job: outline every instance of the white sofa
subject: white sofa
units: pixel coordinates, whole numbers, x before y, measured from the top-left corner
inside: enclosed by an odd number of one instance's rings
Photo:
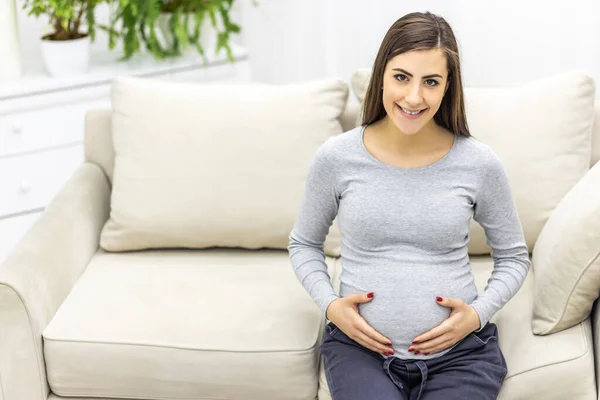
[[[355,126],[369,71],[356,71],[349,87],[333,81],[274,89],[266,85],[230,86],[195,86],[130,79],[118,81],[113,85],[113,110],[90,111],[85,125],[85,161],[0,268],[0,400],[92,399],[234,399],[239,400],[330,399],[318,349],[325,320],[293,274],[285,243],[301,194],[310,156],[327,137]],[[509,368],[499,399],[599,399],[596,381],[600,381],[600,308],[589,310],[598,296],[600,231],[599,218],[600,164],[589,170],[600,158],[600,106],[594,106],[594,83],[585,75],[570,73],[511,88],[469,88],[465,91],[471,133],[494,148],[506,165],[533,260],[533,267],[521,291],[491,320],[499,326],[499,341]],[[475,282],[482,291],[494,265],[480,228],[473,224],[469,246]],[[325,245],[326,261],[335,286],[339,285],[342,247],[335,222]]]

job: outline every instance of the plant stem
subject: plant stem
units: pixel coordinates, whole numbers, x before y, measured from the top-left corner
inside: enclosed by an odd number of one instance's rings
[[[64,30],[62,26],[62,19],[59,17],[55,17],[54,25],[55,33],[58,35]]]
[[[71,32],[69,32],[71,36],[77,36],[83,15],[84,11],[84,5],[82,5],[76,18],[74,21],[73,26]]]

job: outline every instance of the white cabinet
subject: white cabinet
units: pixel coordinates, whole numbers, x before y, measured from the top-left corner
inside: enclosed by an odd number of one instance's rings
[[[205,64],[197,54],[191,54],[182,58],[159,63],[148,57],[141,57],[124,63],[104,58],[93,62],[89,73],[82,76],[54,79],[45,76],[27,77],[9,84],[0,84],[0,263],[41,214],[46,206],[84,160],[83,144],[85,115],[89,110],[110,108],[110,84],[116,76],[136,76],[179,81],[249,81],[249,70],[247,58],[244,49],[234,49],[236,62],[230,63],[222,57],[216,57]]]
[[[82,130],[85,114],[89,109],[98,108],[110,108],[110,103],[107,98],[79,103],[70,103],[60,104],[49,107],[12,113],[4,116],[0,115],[0,157],[11,156],[45,149],[60,146],[82,143]]]
[[[0,188],[2,195],[0,199],[0,216],[6,217],[17,214],[22,214],[32,210],[37,210],[46,206],[51,199],[55,196],[58,190],[66,181],[83,161],[83,145],[78,145],[36,153],[29,155],[0,159]]]

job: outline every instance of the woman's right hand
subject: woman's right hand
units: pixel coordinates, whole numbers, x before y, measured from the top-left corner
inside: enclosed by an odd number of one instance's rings
[[[352,294],[335,300],[327,307],[326,314],[326,318],[332,322],[343,332],[352,339],[363,346],[373,351],[386,355],[390,355],[394,354],[391,341],[369,325],[359,313],[358,308],[358,304],[367,303],[373,300],[373,293],[367,294]]]

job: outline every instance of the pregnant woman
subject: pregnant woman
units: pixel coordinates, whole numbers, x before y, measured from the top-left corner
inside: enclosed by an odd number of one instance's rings
[[[531,263],[504,166],[492,149],[470,135],[466,121],[458,48],[452,29],[444,19],[430,13],[411,13],[394,22],[384,38],[377,54],[363,108],[361,126],[325,141],[316,152],[308,173],[304,196],[289,242],[290,260],[298,279],[330,322],[326,327],[321,348],[327,380],[333,400],[407,400],[496,399],[508,369],[497,341],[497,327],[488,320],[516,294],[525,279]],[[494,269],[483,294],[478,295],[469,261],[467,245],[471,217],[480,224],[493,251]],[[324,260],[323,245],[330,226],[337,215],[342,236],[340,295],[333,290]]]

